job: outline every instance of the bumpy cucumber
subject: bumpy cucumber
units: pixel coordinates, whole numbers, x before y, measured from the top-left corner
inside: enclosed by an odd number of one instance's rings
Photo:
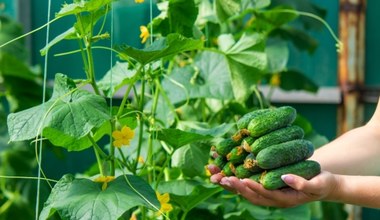
[[[270,132],[275,130],[289,125],[294,122],[295,119],[297,114],[295,109],[293,107],[289,106],[284,106],[277,108],[259,115],[252,119],[249,123],[247,128],[250,133],[251,137],[259,137]]]
[[[256,161],[259,167],[263,169],[272,169],[294,163],[304,160],[308,158],[313,154],[314,150],[314,146],[310,141],[302,139],[296,139],[298,140],[293,140],[268,147],[260,151],[256,156]]]
[[[245,151],[250,152],[252,151],[251,145],[253,144],[256,139],[250,136],[245,138],[242,141],[240,146],[242,146],[243,147]]]
[[[222,169],[227,162],[226,157],[221,155],[218,155],[213,161],[212,163],[220,169]]]
[[[260,180],[262,173],[256,173],[252,175],[248,178],[259,183],[260,181]]]
[[[237,127],[239,130],[247,128],[249,123],[251,120],[259,115],[260,115],[269,111],[271,111],[271,109],[258,109],[260,110],[255,110],[245,114],[236,122],[237,126]]]
[[[290,126],[278,129],[264,135],[256,139],[251,145],[251,152],[255,154],[256,155],[263,149],[272,145],[278,144],[292,140],[298,139],[302,139],[304,135],[304,132],[302,128],[298,126],[294,125]]]
[[[240,144],[240,142],[235,141],[231,138],[226,138],[222,140],[215,146],[216,153],[217,152],[219,155],[226,156],[232,149]]]
[[[227,162],[224,166],[221,172],[222,175],[227,176],[233,176],[235,172],[235,167],[233,163],[229,162]]]
[[[234,164],[243,163],[244,160],[249,153],[245,151],[243,147],[239,146],[238,146],[234,148],[226,155],[227,160],[233,163]]]
[[[256,161],[256,158],[253,153],[249,153],[251,154],[248,154],[244,161],[243,165],[245,169],[246,169],[252,172],[253,173],[259,172],[263,171],[262,168],[259,167]]]
[[[306,179],[310,179],[317,175],[321,172],[321,168],[319,163],[315,161],[310,160],[306,160],[297,163],[282,167],[268,171],[263,173],[260,178],[260,182],[264,187],[265,188],[271,190],[278,189],[286,186],[286,184],[282,181],[281,176],[285,174],[294,174],[302,177]]]
[[[247,178],[251,176],[252,176],[253,173],[244,167],[243,164],[241,164],[237,166],[235,170],[235,173],[234,173],[237,178]]]

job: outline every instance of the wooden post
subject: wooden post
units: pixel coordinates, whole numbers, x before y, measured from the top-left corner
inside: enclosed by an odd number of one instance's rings
[[[342,102],[338,108],[338,135],[359,126],[363,124],[363,111],[363,105],[361,102],[361,92],[364,87],[365,65],[365,18],[366,0],[340,0],[339,25],[339,35],[343,45],[342,51],[339,55],[338,74],[338,81],[342,94]],[[356,220],[361,219],[361,208],[357,206],[347,206],[349,215],[349,219]]]

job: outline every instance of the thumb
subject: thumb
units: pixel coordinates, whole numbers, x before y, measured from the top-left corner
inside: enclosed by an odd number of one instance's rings
[[[281,178],[287,185],[294,189],[299,190],[304,190],[306,187],[307,180],[299,176],[291,174],[284,174],[286,175],[282,175]]]

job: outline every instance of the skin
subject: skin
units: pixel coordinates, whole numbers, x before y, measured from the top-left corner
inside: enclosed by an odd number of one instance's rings
[[[239,194],[255,205],[259,205],[286,208],[295,206],[313,201],[332,201],[374,208],[380,208],[380,164],[380,99],[372,117],[368,123],[363,126],[354,129],[342,135],[331,142],[317,149],[310,160],[315,160],[321,164],[322,172],[318,175],[310,180],[291,174],[286,174],[281,177],[289,187],[277,190],[266,190],[258,183],[249,179],[239,179],[235,177],[223,177],[217,167],[210,165],[209,170],[213,174],[210,178],[211,182],[215,183],[232,192]]]

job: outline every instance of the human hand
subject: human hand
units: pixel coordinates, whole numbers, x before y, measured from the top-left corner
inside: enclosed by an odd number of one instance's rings
[[[299,176],[289,174],[282,176],[283,180],[289,187],[276,190],[267,190],[260,184],[250,179],[239,179],[233,176],[225,177],[219,173],[217,168],[209,166],[209,170],[213,174],[210,178],[211,182],[221,185],[224,188],[232,192],[239,194],[255,205],[269,206],[285,208],[300,205],[312,201],[327,199],[329,199],[336,188],[338,184],[338,177],[328,172],[324,171],[310,180],[307,180]]]

